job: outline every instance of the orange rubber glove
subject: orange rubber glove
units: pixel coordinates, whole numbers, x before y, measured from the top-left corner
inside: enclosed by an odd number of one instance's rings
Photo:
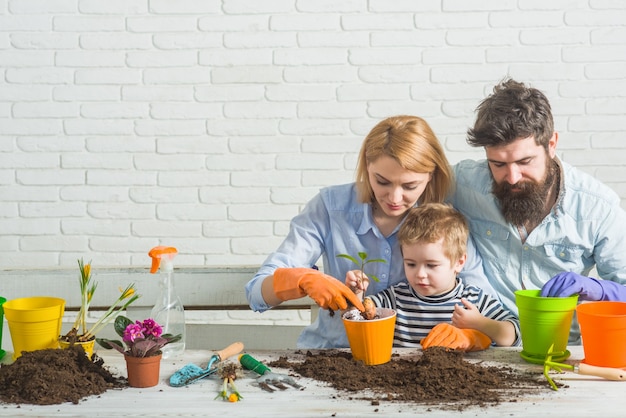
[[[356,295],[345,284],[331,276],[324,274],[317,270],[305,268],[278,268],[273,275],[273,289],[277,297],[283,301],[301,298],[307,295],[313,299],[321,308],[328,309],[337,310],[348,309],[348,302],[362,312],[364,311],[363,305]]]
[[[465,351],[478,351],[487,349],[491,344],[491,339],[486,335],[479,331],[471,329],[461,329],[447,323],[440,323],[431,329],[429,333],[421,342],[422,348],[425,349],[435,346],[440,346],[452,349],[457,349]]]

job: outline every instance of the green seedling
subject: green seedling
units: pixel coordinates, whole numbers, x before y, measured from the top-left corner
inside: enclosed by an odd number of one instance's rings
[[[339,254],[335,257],[344,258],[350,260],[360,268],[362,278],[365,274],[365,265],[371,263],[375,262],[386,263],[386,260],[382,259],[367,259],[368,256],[366,252],[359,252],[358,254],[359,260],[352,256],[347,254]],[[372,274],[367,274],[367,277],[371,278],[378,283],[379,281],[378,277]]]

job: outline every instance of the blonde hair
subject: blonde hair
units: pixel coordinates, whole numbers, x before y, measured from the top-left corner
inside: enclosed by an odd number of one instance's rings
[[[418,243],[433,243],[443,238],[444,255],[453,263],[460,259],[466,253],[469,230],[466,218],[459,212],[449,205],[440,203],[428,203],[414,208],[410,209],[398,233],[398,241],[401,246],[417,244]]]
[[[360,201],[364,203],[373,203],[375,199],[369,179],[367,167],[369,163],[375,162],[378,158],[384,155],[391,157],[404,169],[418,173],[431,173],[432,177],[418,201],[419,203],[434,202],[443,202],[452,189],[453,181],[453,174],[441,144],[425,120],[416,116],[394,116],[379,122],[367,135],[361,147],[356,173],[356,184]]]

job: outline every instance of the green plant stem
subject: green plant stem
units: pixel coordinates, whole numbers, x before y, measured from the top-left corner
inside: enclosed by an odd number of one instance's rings
[[[122,301],[129,296],[128,293],[132,287],[133,289],[135,284],[130,284],[125,290],[115,303],[111,306],[109,308],[91,328],[91,329],[83,334],[83,339],[87,340],[94,336],[106,325],[112,320],[114,319],[131,304],[137,299],[139,298],[139,295],[134,295],[123,305],[118,307],[121,301]]]

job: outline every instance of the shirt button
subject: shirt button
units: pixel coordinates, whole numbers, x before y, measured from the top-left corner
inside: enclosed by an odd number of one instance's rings
[[[527,246],[525,246],[523,247],[524,251],[528,251],[529,247]]]
[[[559,255],[561,256],[559,257],[565,257],[565,253],[563,252],[562,251]]]
[[[491,230],[487,230],[486,234],[487,236],[491,236],[492,234]]]

